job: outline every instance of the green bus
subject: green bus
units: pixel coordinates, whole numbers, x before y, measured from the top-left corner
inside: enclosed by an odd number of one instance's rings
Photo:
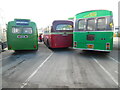
[[[7,38],[8,50],[37,50],[38,48],[38,35],[37,28],[35,22],[30,21],[30,19],[14,19],[14,21],[12,21],[8,22],[7,29]]]
[[[92,11],[87,11],[79,13],[75,15],[75,23],[74,23],[75,25],[73,33],[73,48],[77,49],[88,50],[103,51],[110,52],[113,48],[113,16],[112,11],[106,10],[90,10]]]

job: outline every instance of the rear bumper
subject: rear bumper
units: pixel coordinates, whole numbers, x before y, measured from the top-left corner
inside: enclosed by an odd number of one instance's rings
[[[106,50],[94,49],[90,49],[78,48],[73,47],[73,49],[86,50],[97,51],[110,52],[113,50]]]

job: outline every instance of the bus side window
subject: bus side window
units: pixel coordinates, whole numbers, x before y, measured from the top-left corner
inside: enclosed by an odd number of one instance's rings
[[[50,25],[48,31],[50,34],[51,30],[51,26]]]
[[[51,26],[51,33],[53,30],[53,26]]]
[[[112,15],[111,17],[107,17],[107,23],[108,21],[107,26],[107,30],[112,30],[114,27]]]

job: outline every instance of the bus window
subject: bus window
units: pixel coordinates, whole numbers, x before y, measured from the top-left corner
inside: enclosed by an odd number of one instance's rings
[[[106,19],[104,18],[98,18],[97,21],[97,30],[105,30],[106,28]]]
[[[95,26],[95,20],[93,19],[88,19],[87,22],[87,30],[90,31],[96,30],[95,29],[96,24]]]
[[[56,26],[56,30],[73,30],[72,25],[64,24],[60,24]]]
[[[111,17],[107,17],[107,29],[105,30],[115,30],[113,29],[114,27],[113,18]]]
[[[20,27],[12,27],[12,33],[16,34],[20,34],[22,32],[22,28]]]
[[[78,23],[78,29],[81,30],[85,30],[86,23],[85,20],[79,20]]]
[[[32,34],[32,28],[30,27],[24,27],[23,30],[23,34]]]

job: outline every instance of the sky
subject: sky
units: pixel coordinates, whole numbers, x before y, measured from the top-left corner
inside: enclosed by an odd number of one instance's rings
[[[50,24],[54,20],[65,20],[69,18],[70,17],[74,17],[75,15],[76,14],[85,11],[100,9],[104,9],[108,10],[113,11],[113,15],[114,23],[115,26],[118,26],[118,4],[119,0],[0,0],[0,8],[4,13],[4,15],[6,22],[14,20],[14,18],[19,18],[28,19],[32,19],[30,20],[36,22],[38,28],[45,27]]]

